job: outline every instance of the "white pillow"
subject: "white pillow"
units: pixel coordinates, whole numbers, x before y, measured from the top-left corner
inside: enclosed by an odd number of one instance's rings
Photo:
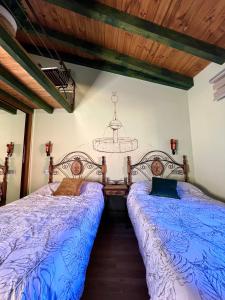
[[[102,190],[103,189],[103,185],[97,182],[92,182],[86,181],[82,184],[81,189],[81,194],[88,193],[98,192]]]
[[[181,198],[185,196],[199,196],[204,194],[204,192],[202,191],[197,187],[192,184],[191,184],[187,182],[182,182],[178,181],[177,184],[177,191],[180,197]]]
[[[140,181],[132,184],[130,190],[130,192],[135,192],[136,194],[136,192],[140,193],[141,192],[149,194],[152,188],[152,182],[151,180],[148,180],[144,181]]]
[[[51,183],[43,186],[32,193],[30,194],[33,195],[50,196],[51,196],[53,192],[57,189],[60,183],[61,182],[57,181],[52,183]]]
[[[186,197],[189,196],[199,196],[204,195],[204,192],[192,184],[185,182],[177,181],[177,191],[180,198]],[[152,186],[152,180],[147,180],[149,181],[140,181],[135,183],[131,185],[130,192],[131,193],[141,193],[148,194],[151,192]]]
[[[37,190],[32,193],[32,195],[49,196],[51,196],[53,192],[55,192],[61,182],[57,181],[43,186]],[[81,189],[81,194],[87,193],[91,193],[101,191],[103,187],[103,185],[99,183],[95,182],[90,182],[86,181],[82,184]]]

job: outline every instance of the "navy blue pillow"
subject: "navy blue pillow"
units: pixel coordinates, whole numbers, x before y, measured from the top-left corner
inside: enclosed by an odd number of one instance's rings
[[[177,188],[177,180],[161,178],[157,177],[153,177],[152,180],[152,190],[150,194],[151,195],[162,197],[166,197],[180,199],[180,198],[177,193],[176,186]]]

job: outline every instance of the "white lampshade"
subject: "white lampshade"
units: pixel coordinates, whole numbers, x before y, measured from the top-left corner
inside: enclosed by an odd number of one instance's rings
[[[3,26],[5,30],[7,30],[8,33],[14,36],[16,35],[17,30],[17,26],[16,22],[14,18],[7,9],[5,9],[1,4],[0,6],[0,22],[1,26]]]

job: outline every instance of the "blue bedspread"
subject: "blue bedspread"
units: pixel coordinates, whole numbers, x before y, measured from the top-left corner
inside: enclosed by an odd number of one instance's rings
[[[146,182],[138,185],[131,190],[128,200],[128,209],[137,237],[146,268],[146,275],[149,292],[152,300],[194,300],[198,299],[209,300],[225,300],[225,205],[206,196],[198,189],[190,185],[184,183],[179,188],[181,199],[176,199],[157,197],[148,195],[150,188]]]
[[[0,300],[57,300],[65,300],[80,299],[82,294],[84,285],[86,270],[89,260],[90,254],[99,224],[104,204],[102,191],[97,189],[77,197],[54,197],[44,193],[35,193],[0,209]]]

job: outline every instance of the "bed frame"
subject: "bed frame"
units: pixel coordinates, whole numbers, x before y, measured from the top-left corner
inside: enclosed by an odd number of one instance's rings
[[[4,165],[1,165],[0,163],[0,175],[4,176],[3,177],[2,182],[0,182],[0,206],[2,206],[6,204],[7,185],[7,177],[9,168],[8,161],[8,157],[5,157],[5,160]]]
[[[184,181],[188,182],[188,167],[187,160],[185,154],[183,157],[183,164],[176,161],[167,153],[163,151],[157,150],[147,152],[136,164],[131,164],[131,158],[129,155],[127,158],[128,185],[129,187],[132,183],[132,176],[136,175],[141,174],[150,181],[153,176],[157,176],[167,178],[172,175],[179,175],[184,177]]]
[[[49,168],[49,183],[53,183],[53,175],[60,173],[66,177],[75,178],[88,178],[91,174],[95,173],[95,175],[101,175],[101,183],[105,185],[106,181],[106,170],[107,172],[106,164],[106,160],[104,156],[102,156],[102,164],[99,164],[94,161],[89,155],[84,152],[78,151],[74,151],[65,155],[61,161],[59,163],[55,164],[53,162],[53,157],[50,157]]]

